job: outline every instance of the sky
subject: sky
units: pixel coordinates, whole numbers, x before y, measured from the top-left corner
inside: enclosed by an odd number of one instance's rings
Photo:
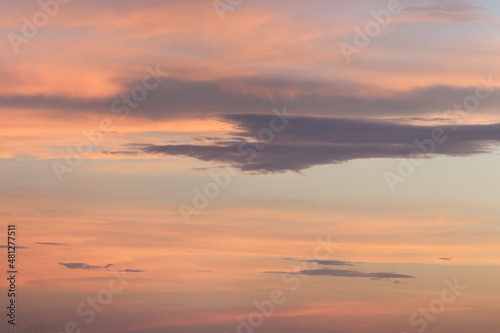
[[[1,331],[16,333],[267,333],[276,332],[299,333],[438,333],[498,332],[500,253],[499,165],[500,161],[500,73],[496,56],[500,51],[500,5],[494,0],[270,0],[106,0],[0,1],[0,116],[2,148],[0,155],[0,250],[2,261]],[[14,274],[9,270],[9,241],[15,244]],[[7,293],[14,280],[15,296]]]

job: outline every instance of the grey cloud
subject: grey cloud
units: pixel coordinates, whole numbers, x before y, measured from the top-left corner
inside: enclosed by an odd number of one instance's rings
[[[97,99],[82,99],[66,97],[59,97],[38,95],[26,96],[0,96],[0,107],[6,108],[11,107],[29,108],[47,110],[55,110],[76,112],[86,110],[98,110],[102,113],[102,109],[110,104],[106,104],[107,100]]]
[[[439,258],[439,260],[448,261],[450,261],[454,259],[452,258]]]
[[[384,272],[366,273],[354,270],[330,269],[316,269],[312,270],[304,270],[292,273],[293,274],[305,275],[312,276],[321,276],[344,277],[348,277],[352,278],[359,277],[364,278],[383,279],[398,278],[400,279],[415,278],[414,276],[402,274],[398,274],[389,272]],[[271,273],[285,273],[290,274],[289,272],[275,271],[266,271],[262,273],[270,274]]]
[[[319,265],[334,266],[353,266],[353,264],[349,262],[344,261],[328,260],[316,260],[310,259],[312,260],[303,260],[306,262],[315,262],[319,264]]]
[[[19,246],[15,246],[16,249],[29,249],[29,247]],[[0,245],[0,248],[7,248],[10,246],[6,245]]]
[[[57,263],[67,268],[74,269],[94,270],[101,269],[107,269],[115,265],[111,264],[108,264],[104,266],[89,265],[85,263]],[[144,270],[138,269],[122,269],[120,270],[116,270],[114,271],[123,272],[130,272],[137,273],[144,272]]]
[[[91,270],[105,268],[101,266],[95,266],[89,265],[85,263],[57,263],[67,268],[74,269],[80,269]]]
[[[35,244],[44,245],[62,246],[69,246],[70,244],[61,243],[45,242],[35,242]]]
[[[144,270],[138,269],[125,269],[121,270],[117,270],[120,272],[130,272],[137,273],[144,272]]]
[[[262,129],[269,128],[273,116],[252,114],[238,115],[233,114],[222,116],[223,120],[232,123],[238,128],[231,139],[202,144],[170,144],[166,145],[134,144],[128,146],[128,153],[156,154],[170,156],[192,157],[203,161],[229,165],[243,171],[266,173],[303,170],[316,165],[335,164],[357,159],[376,158],[407,158],[418,149],[431,153],[418,155],[419,158],[429,158],[441,155],[450,156],[465,156],[490,152],[491,145],[500,143],[500,124],[482,125],[443,126],[413,125],[393,121],[371,120],[356,118],[294,117],[282,132],[274,134],[274,140],[266,144],[257,140]],[[425,140],[429,141],[433,134],[437,130],[448,137],[444,143],[434,144],[434,151],[430,151],[431,145],[417,146],[416,140],[421,143]],[[107,152],[113,154],[121,154],[124,152]]]
[[[262,112],[272,109],[275,105],[288,105],[309,115],[345,117],[360,116],[401,116],[433,114],[439,111],[449,110],[455,104],[463,102],[465,97],[474,96],[476,87],[431,86],[404,92],[394,92],[367,96],[365,91],[376,90],[372,87],[360,86],[345,82],[328,82],[294,79],[286,77],[268,77],[252,79],[243,78],[198,82],[165,77],[160,87],[148,92],[147,98],[130,111],[130,117],[144,117],[156,119],[166,119],[213,115],[223,113],[236,113],[240,114]],[[75,99],[68,97],[58,97],[37,95],[29,96],[0,96],[0,107],[20,107],[71,112],[93,112],[113,114],[110,107],[117,98],[121,98],[120,94],[110,98]],[[492,91],[489,98],[481,102],[482,109],[500,106],[500,91]],[[123,88],[125,93],[142,82],[127,83]],[[124,103],[120,102],[114,106],[116,110],[125,107]]]
[[[430,1],[422,1],[417,4],[405,7],[405,12],[415,13],[419,13],[452,21],[470,21],[484,18],[482,11],[485,9],[481,7],[462,0],[434,0]]]

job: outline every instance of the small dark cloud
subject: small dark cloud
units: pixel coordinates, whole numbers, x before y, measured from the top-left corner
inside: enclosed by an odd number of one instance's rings
[[[45,242],[35,242],[35,244],[44,245],[62,246],[70,246],[70,244],[62,243]]]
[[[107,269],[115,265],[109,264],[102,266],[93,265],[89,265],[85,263],[57,263],[67,268],[74,269],[94,270],[101,269]],[[144,270],[138,269],[122,269],[120,270],[116,270],[114,271],[123,272],[128,272],[137,273],[144,272]]]
[[[402,274],[398,274],[390,272],[384,272],[366,273],[354,270],[328,269],[316,269],[314,270],[304,270],[292,273],[293,274],[305,275],[312,276],[322,276],[343,277],[347,277],[354,278],[358,277],[365,278],[371,278],[375,280],[397,278],[401,279],[414,278],[414,276]],[[289,273],[290,272],[276,271],[266,271],[262,273]]]
[[[206,272],[204,273],[213,272],[210,270],[196,270],[196,272]]]
[[[143,272],[146,270],[136,269],[124,269],[120,270],[117,271],[121,272],[127,272],[138,273]]]
[[[293,261],[310,262],[314,262],[320,265],[335,266],[353,266],[354,264],[350,262],[345,261],[333,260],[326,260],[306,259],[298,259],[290,257],[284,257],[279,259],[282,259],[280,260]]]
[[[394,284],[398,284],[401,282],[398,280],[394,280],[393,282]]]
[[[57,263],[67,268],[74,269],[80,269],[91,270],[105,268],[101,266],[97,266],[89,265],[85,263]]]
[[[453,259],[454,258],[449,258],[443,257],[445,258],[439,258],[439,260],[448,261],[452,261]]]
[[[19,246],[15,246],[16,249],[29,249],[29,247]],[[6,245],[0,245],[0,248],[8,248],[8,246]]]
[[[353,266],[353,263],[344,261],[330,260],[316,260],[310,259],[312,260],[303,260],[306,262],[315,262],[319,264],[319,265],[336,266]]]

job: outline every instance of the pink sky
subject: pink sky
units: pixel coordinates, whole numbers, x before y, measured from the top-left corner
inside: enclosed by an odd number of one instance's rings
[[[437,332],[441,333],[498,332],[500,258],[498,190],[500,79],[497,62],[500,7],[491,1],[448,0],[401,2],[397,13],[388,14],[391,1],[307,1],[301,0],[211,1],[177,0],[34,2],[3,3],[0,26],[0,120],[3,148],[0,154],[2,235],[1,245],[7,245],[7,225],[17,225],[17,325],[9,325],[4,314],[0,327],[15,333],[83,332],[104,333],[209,333],[256,332],[327,333]],[[442,301],[443,291],[454,281],[466,287],[432,319],[418,312]],[[274,302],[272,314],[264,315],[256,304],[269,304],[275,290],[283,294],[282,302]],[[418,141],[434,147],[421,159],[413,159],[412,151],[422,148]],[[371,25],[378,26],[377,34],[358,36]],[[331,252],[320,248],[327,238],[336,245]],[[348,45],[357,51],[346,57],[341,45]],[[5,310],[10,298],[3,294],[0,303]],[[86,303],[96,297],[98,311]],[[127,282],[119,292],[112,291],[121,281]],[[447,138],[438,143],[436,130]],[[391,186],[387,174],[398,177]],[[377,23],[375,17],[382,15],[387,21]]]

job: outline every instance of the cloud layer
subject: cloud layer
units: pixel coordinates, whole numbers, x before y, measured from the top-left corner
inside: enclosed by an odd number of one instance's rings
[[[128,104],[124,101],[122,93],[106,98],[101,97],[85,98],[66,96],[22,95],[0,95],[0,106],[12,108],[30,108],[48,110],[55,112],[100,113],[128,109],[132,117],[156,119],[170,119],[226,113],[231,114],[236,113],[243,114],[267,112],[277,105],[287,105],[291,109],[298,110],[301,114],[343,117],[361,116],[365,117],[430,115],[452,109],[455,104],[461,104],[467,96],[475,96],[477,87],[431,86],[411,89],[407,91],[385,90],[372,86],[339,80],[335,82],[322,81],[304,78],[300,80],[281,76],[263,76],[254,79],[242,78],[218,79],[199,81],[177,78],[161,77],[162,82],[157,88],[149,91],[146,99],[138,103],[133,101]],[[484,79],[480,87],[480,94],[487,97],[481,103],[481,108],[486,111],[500,106],[500,92],[495,89],[496,84],[491,76],[488,80]],[[143,85],[142,81],[123,83],[122,90],[127,96],[136,87]]]
[[[224,163],[244,171],[263,173],[291,171],[299,171],[317,165],[341,163],[355,159],[378,158],[427,158],[443,155],[448,156],[465,156],[490,152],[492,146],[500,143],[500,124],[482,125],[452,125],[438,126],[405,124],[400,122],[362,119],[307,117],[297,117],[284,121],[281,131],[270,134],[270,129],[277,126],[273,115],[223,115],[223,120],[234,124],[239,131],[231,133],[231,139],[220,138],[201,144],[175,144],[161,145],[147,144],[131,145],[129,150],[110,152],[116,154],[148,154],[191,157],[207,162]]]

